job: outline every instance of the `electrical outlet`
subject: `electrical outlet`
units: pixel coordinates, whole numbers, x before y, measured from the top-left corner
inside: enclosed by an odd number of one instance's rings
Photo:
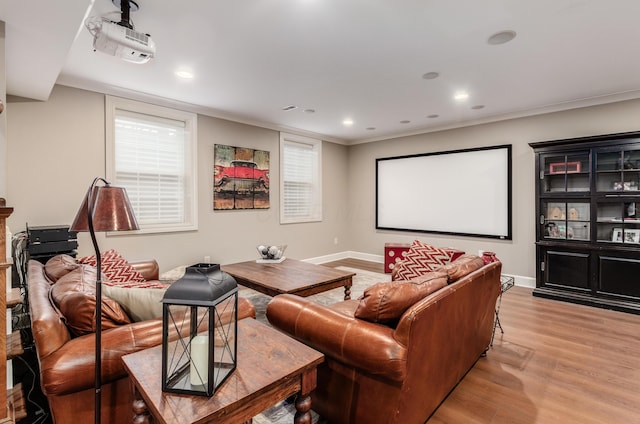
[[[334,245],[338,245],[339,242],[338,237],[335,237],[334,240]]]
[[[211,257],[209,256],[204,256],[204,263],[211,263]]]

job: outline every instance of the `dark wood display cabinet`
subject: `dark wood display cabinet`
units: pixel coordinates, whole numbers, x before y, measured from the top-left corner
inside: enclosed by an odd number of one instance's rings
[[[533,295],[640,314],[640,132],[633,132],[569,139],[530,143],[535,152],[536,170],[536,241],[537,280]]]

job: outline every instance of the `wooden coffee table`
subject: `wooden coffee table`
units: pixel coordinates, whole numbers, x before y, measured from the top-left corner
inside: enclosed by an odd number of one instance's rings
[[[255,261],[250,261],[221,266],[221,269],[235,278],[239,284],[272,297],[284,293],[293,294],[304,297],[309,296],[343,286],[345,292],[344,299],[349,301],[352,284],[352,278],[355,273],[287,258],[282,263],[259,263]]]
[[[215,392],[212,397],[166,393],[161,391],[161,345],[123,356],[124,365],[133,383],[135,399],[133,404],[134,416],[132,423],[160,423],[164,424],[213,423],[219,424],[251,422],[252,417],[294,394],[298,394],[295,404],[297,412],[293,423],[300,424],[311,423],[311,402],[310,393],[316,388],[316,368],[324,359],[324,355],[270,327],[250,318],[238,321],[237,358],[237,368]]]

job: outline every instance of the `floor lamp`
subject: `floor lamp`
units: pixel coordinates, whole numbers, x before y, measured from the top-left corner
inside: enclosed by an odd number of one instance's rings
[[[101,255],[94,232],[138,230],[139,228],[125,189],[120,187],[113,187],[103,178],[98,177],[94,179],[70,228],[71,231],[82,232],[89,231],[96,256],[96,270],[97,274],[96,283],[95,344],[95,423],[99,424],[101,420],[101,388],[102,384],[101,371],[101,324],[102,306]],[[105,185],[97,185],[101,182]]]

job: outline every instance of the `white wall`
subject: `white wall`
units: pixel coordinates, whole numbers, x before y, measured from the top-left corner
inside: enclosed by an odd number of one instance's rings
[[[152,257],[158,259],[162,272],[178,265],[200,262],[208,255],[214,262],[227,263],[257,258],[255,246],[266,243],[288,245],[286,256],[297,258],[317,257],[335,252],[334,238],[346,233],[344,214],[346,202],[347,147],[323,142],[324,221],[319,223],[279,225],[279,158],[279,134],[275,131],[205,116],[198,116],[198,161],[199,231],[150,235],[99,236],[98,242],[101,250],[115,248],[128,258],[139,259]],[[104,95],[56,85],[48,102],[38,102],[12,98],[8,114],[8,146],[9,200],[15,211],[9,221],[14,233],[24,230],[26,226],[69,225],[74,218],[84,194],[94,177],[105,175],[105,136]],[[271,151],[271,208],[267,210],[212,211],[212,184],[214,144],[225,144]],[[90,239],[85,232],[79,235],[80,255],[93,254]]]
[[[440,246],[453,246],[474,254],[482,250],[495,251],[503,263],[503,272],[531,279],[535,278],[535,244],[534,153],[527,143],[532,142],[629,131],[637,131],[640,127],[640,100],[635,100],[499,122],[351,146],[349,153],[349,239],[352,243],[351,250],[383,255],[385,242],[410,242],[416,238]],[[375,229],[375,158],[495,145],[513,144],[513,237],[511,241],[420,233],[381,231]],[[411,198],[419,188],[420,184],[447,184],[447,174],[437,181],[408,181],[407,185],[413,188],[407,198],[407,207],[411,207]],[[447,208],[446,199],[433,199],[433,207]],[[465,169],[452,169],[450,173],[464,174]],[[474,204],[468,206],[468,214],[474,214]],[[473,175],[467,175],[469,184],[474,184]]]

